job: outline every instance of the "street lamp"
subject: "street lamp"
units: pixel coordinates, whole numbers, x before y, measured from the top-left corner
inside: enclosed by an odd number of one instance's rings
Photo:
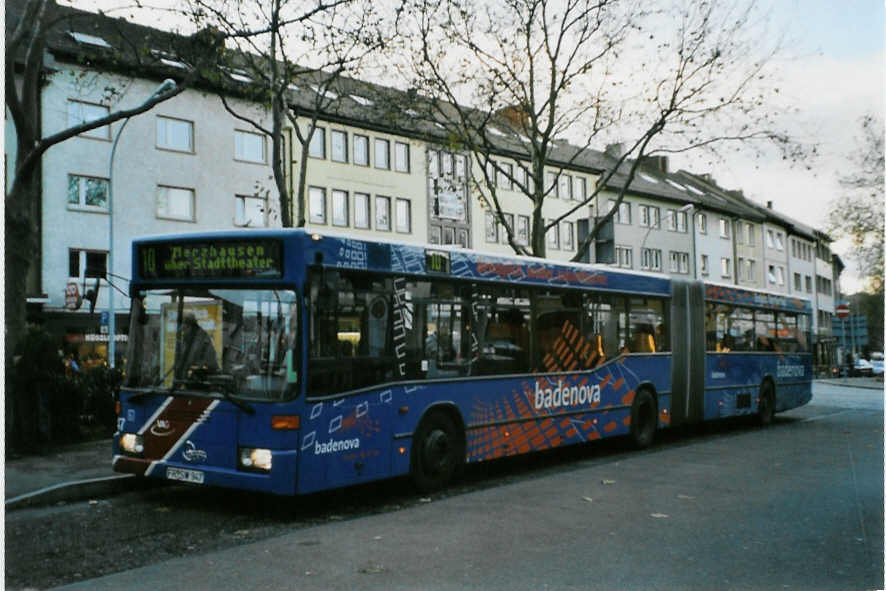
[[[126,117],[123,121],[115,136],[112,146],[109,163],[108,192],[108,200],[109,246],[107,259],[106,278],[108,285],[108,361],[111,368],[115,367],[115,335],[116,328],[115,324],[114,290],[111,286],[110,278],[113,274],[114,267],[113,262],[114,243],[113,220],[113,166],[117,143],[124,129],[130,118]],[[176,81],[167,78],[139,107],[143,106],[157,96],[168,91],[173,90],[176,86]]]

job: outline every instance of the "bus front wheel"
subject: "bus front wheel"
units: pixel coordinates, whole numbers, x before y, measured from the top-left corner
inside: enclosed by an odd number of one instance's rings
[[[412,464],[412,478],[418,490],[424,493],[433,492],[446,486],[458,469],[463,458],[462,446],[457,427],[451,417],[443,412],[437,411],[431,413],[423,419],[414,435],[411,460]]]
[[[635,448],[639,449],[643,449],[650,446],[653,442],[657,426],[658,416],[657,405],[654,396],[646,389],[642,389],[637,392],[631,408],[631,419],[630,434],[631,440]]]

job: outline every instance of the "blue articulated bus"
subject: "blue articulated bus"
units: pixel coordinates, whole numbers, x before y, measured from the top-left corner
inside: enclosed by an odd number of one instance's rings
[[[810,302],[801,299],[726,286],[587,265],[486,254],[455,248],[374,242],[293,230],[204,233],[139,239],[133,243],[132,305],[125,382],[120,394],[113,469],[148,477],[282,494],[300,494],[408,474],[423,492],[443,487],[463,464],[624,435],[638,447],[648,447],[658,429],[732,416],[754,415],[767,424],[775,413],[807,403],[811,397]]]

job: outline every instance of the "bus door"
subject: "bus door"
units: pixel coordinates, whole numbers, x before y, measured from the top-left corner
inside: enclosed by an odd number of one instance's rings
[[[390,472],[391,423],[392,389],[384,384],[396,381],[397,358],[393,346],[392,327],[396,313],[392,279],[348,270],[313,269],[307,290],[308,334],[307,398],[302,418],[299,492],[308,492],[324,488],[354,484],[388,476]]]
[[[671,426],[702,421],[704,417],[704,407],[705,385],[704,380],[705,358],[704,307],[703,283],[672,279],[671,318],[672,369],[671,374]]]

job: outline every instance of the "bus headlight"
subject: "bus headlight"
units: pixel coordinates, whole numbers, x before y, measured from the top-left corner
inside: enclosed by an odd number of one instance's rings
[[[245,470],[268,472],[272,469],[272,455],[271,450],[262,448],[240,448],[239,453],[239,464],[241,468]]]
[[[125,452],[133,454],[141,454],[144,450],[143,439],[141,435],[130,433],[125,433],[120,438],[120,446]]]

